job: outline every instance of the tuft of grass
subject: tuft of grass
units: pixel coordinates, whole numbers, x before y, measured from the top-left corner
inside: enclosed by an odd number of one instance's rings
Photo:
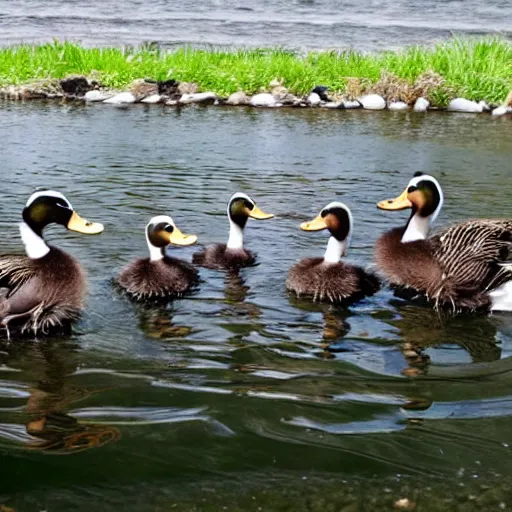
[[[294,94],[305,95],[316,85],[327,85],[331,92],[351,96],[364,92],[379,91],[409,102],[419,95],[427,95],[436,104],[442,104],[455,96],[462,96],[468,99],[501,103],[512,89],[512,44],[504,39],[496,37],[480,39],[454,39],[429,47],[413,46],[402,51],[367,54],[355,51],[336,52],[332,51],[299,54],[281,49],[211,50],[184,48],[173,51],[164,51],[155,46],[148,45],[137,48],[85,48],[77,44],[55,41],[49,44],[12,46],[0,49],[0,86],[21,84],[41,79],[56,79],[75,74],[91,75],[107,87],[121,89],[137,78],[150,78],[160,80],[172,78],[182,81],[196,82],[202,90],[212,90],[223,97],[240,89],[250,94],[269,89],[269,83],[277,78]]]

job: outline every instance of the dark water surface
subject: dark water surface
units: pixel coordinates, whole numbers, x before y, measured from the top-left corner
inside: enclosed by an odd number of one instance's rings
[[[129,108],[31,104],[0,107],[2,199],[0,252],[22,250],[16,227],[26,199],[37,185],[61,190],[84,217],[106,223],[105,233],[94,237],[75,235],[56,227],[48,229],[48,239],[77,256],[89,273],[90,289],[87,313],[70,338],[21,344],[0,342],[0,502],[20,510],[119,510],[119,504],[138,510],[188,510],[183,503],[212,503],[210,510],[233,509],[234,496],[248,496],[243,510],[316,510],[308,501],[317,491],[320,505],[334,493],[341,500],[388,496],[391,504],[406,488],[423,504],[446,488],[446,495],[476,495],[506,484],[512,468],[512,316],[443,318],[432,311],[398,300],[387,290],[346,310],[294,300],[283,290],[287,269],[301,256],[323,254],[327,236],[301,232],[297,226],[334,199],[344,200],[352,209],[356,222],[349,261],[370,265],[374,241],[382,231],[405,220],[406,213],[384,213],[375,208],[376,201],[400,193],[416,169],[434,173],[444,186],[446,202],[439,224],[474,216],[512,216],[510,193],[512,151],[509,120],[469,115],[283,110]],[[246,245],[259,253],[259,266],[243,270],[238,277],[201,269],[201,290],[167,308],[139,308],[112,290],[111,279],[128,260],[146,253],[143,229],[150,216],[168,212],[183,231],[197,234],[201,245],[227,239],[225,204],[232,192],[243,190],[277,218],[265,222],[249,221]],[[188,259],[196,247],[173,250],[173,254]]]
[[[511,22],[512,4],[509,0],[372,0],[363,2],[355,0],[259,0],[252,1],[228,0],[179,1],[155,0],[149,2],[138,0],[95,0],[86,2],[74,0],[22,0],[4,1],[0,5],[0,44],[49,41],[55,38],[79,41],[88,45],[104,45],[137,44],[147,41],[155,41],[166,47],[185,44],[254,47],[280,46],[297,49],[354,48],[361,50],[393,49],[412,44],[423,44],[447,38],[454,34],[479,35],[500,33],[508,37],[512,36]]]

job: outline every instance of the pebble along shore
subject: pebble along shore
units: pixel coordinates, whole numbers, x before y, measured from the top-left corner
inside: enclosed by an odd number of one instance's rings
[[[135,80],[126,91],[113,91],[102,87],[98,81],[89,79],[85,76],[72,76],[59,80],[42,80],[29,84],[0,88],[0,99],[11,101],[48,100],[80,101],[88,103],[99,102],[120,106],[124,106],[137,103],[150,104],[164,104],[170,106],[179,106],[193,104],[261,107],[266,108],[293,107],[303,108],[354,109],[402,111],[411,110],[422,113],[430,109],[469,113],[490,113],[494,116],[512,115],[512,90],[502,104],[489,104],[482,100],[478,102],[462,98],[453,98],[445,108],[432,107],[428,99],[420,97],[408,102],[385,97],[375,93],[362,94],[356,97],[331,95],[327,87],[318,85],[307,96],[299,97],[291,93],[277,79],[269,83],[269,92],[262,92],[251,96],[242,91],[236,92],[225,98],[218,97],[216,93],[210,91],[200,92],[197,84],[188,82],[179,82],[175,80],[160,81],[145,79]]]

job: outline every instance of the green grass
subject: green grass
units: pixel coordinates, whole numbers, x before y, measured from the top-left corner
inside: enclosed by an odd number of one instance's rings
[[[338,52],[317,52],[301,55],[286,50],[236,50],[232,51],[204,50],[185,48],[170,52],[148,47],[119,49],[115,48],[100,49],[82,47],[76,44],[55,42],[51,44],[32,46],[26,45],[0,48],[0,85],[20,84],[43,78],[61,78],[71,74],[93,74],[100,82],[109,87],[121,89],[137,78],[170,79],[197,82],[202,90],[211,90],[223,96],[241,89],[250,94],[268,89],[269,82],[275,78],[284,79],[283,84],[294,94],[305,94],[318,84],[326,85],[333,91],[344,92],[348,78],[361,78],[366,83],[376,83],[383,73],[392,74],[411,83],[424,72],[433,71],[441,75],[445,81],[438,95],[440,103],[450,96],[462,96],[470,99],[501,103],[512,88],[512,43],[500,38],[479,39],[453,39],[432,47],[411,47],[400,52],[387,52],[376,54],[365,54],[354,51]]]

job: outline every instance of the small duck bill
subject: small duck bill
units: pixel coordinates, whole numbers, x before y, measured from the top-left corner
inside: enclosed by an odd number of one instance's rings
[[[73,231],[84,234],[98,234],[103,232],[104,228],[103,224],[95,222],[90,222],[84,219],[77,214],[74,210],[67,224],[67,229]]]

